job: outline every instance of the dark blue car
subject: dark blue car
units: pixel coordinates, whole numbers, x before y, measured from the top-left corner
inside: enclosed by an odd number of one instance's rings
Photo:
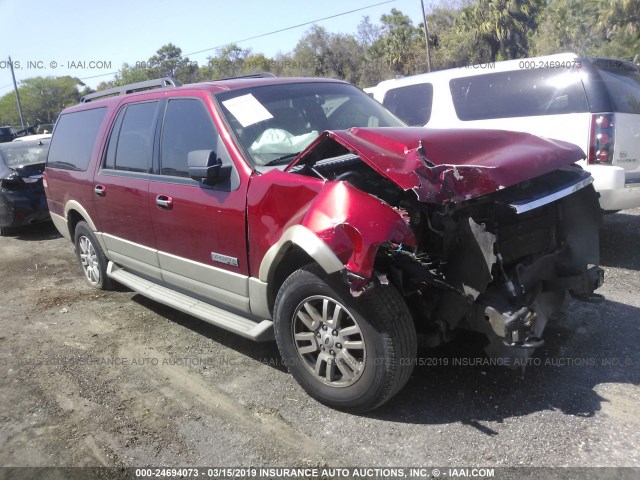
[[[44,169],[49,146],[49,139],[15,142],[0,144],[0,235],[7,235],[12,228],[46,221],[50,218],[43,186],[42,176]]]

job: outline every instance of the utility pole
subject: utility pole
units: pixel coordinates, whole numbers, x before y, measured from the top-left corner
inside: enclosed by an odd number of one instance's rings
[[[427,54],[427,71],[431,73],[431,55],[429,41],[428,27],[426,14],[423,0],[421,0],[421,5],[424,24],[424,31],[425,39]]]
[[[15,77],[13,66],[13,64],[10,55],[8,58],[12,76],[15,93],[16,98],[17,102],[18,110],[20,118],[22,129],[26,128],[25,127],[22,111],[20,99],[18,90]]]

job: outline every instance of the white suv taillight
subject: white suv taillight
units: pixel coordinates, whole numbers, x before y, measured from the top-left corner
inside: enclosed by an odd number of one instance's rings
[[[590,143],[588,157],[588,164],[594,164],[611,165],[613,160],[615,136],[614,121],[614,114],[608,113],[606,114],[593,114],[592,119],[590,137]]]

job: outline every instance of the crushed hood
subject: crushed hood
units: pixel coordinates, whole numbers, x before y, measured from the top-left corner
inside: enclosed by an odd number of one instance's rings
[[[373,169],[405,190],[413,190],[420,201],[442,204],[466,200],[488,194],[569,165],[586,157],[581,149],[570,143],[542,138],[525,133],[494,130],[470,130],[458,129],[442,130],[408,127],[404,128],[354,128],[347,130],[325,131],[289,165],[287,169],[317,160],[318,152],[325,150],[328,142],[336,142],[358,156]]]

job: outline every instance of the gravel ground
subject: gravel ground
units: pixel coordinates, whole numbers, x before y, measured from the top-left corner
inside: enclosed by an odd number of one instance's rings
[[[567,315],[547,326],[546,342],[525,372],[481,365],[482,353],[464,336],[444,348],[420,352],[421,363],[406,388],[389,403],[371,414],[359,416],[333,411],[310,399],[281,365],[275,343],[255,344],[123,289],[100,293],[84,283],[71,245],[50,226],[32,228],[0,239],[0,465],[5,466],[311,466],[349,467],[354,466],[640,466],[640,209],[606,216],[601,233],[602,263],[606,268],[605,301],[599,305],[571,302]]]

